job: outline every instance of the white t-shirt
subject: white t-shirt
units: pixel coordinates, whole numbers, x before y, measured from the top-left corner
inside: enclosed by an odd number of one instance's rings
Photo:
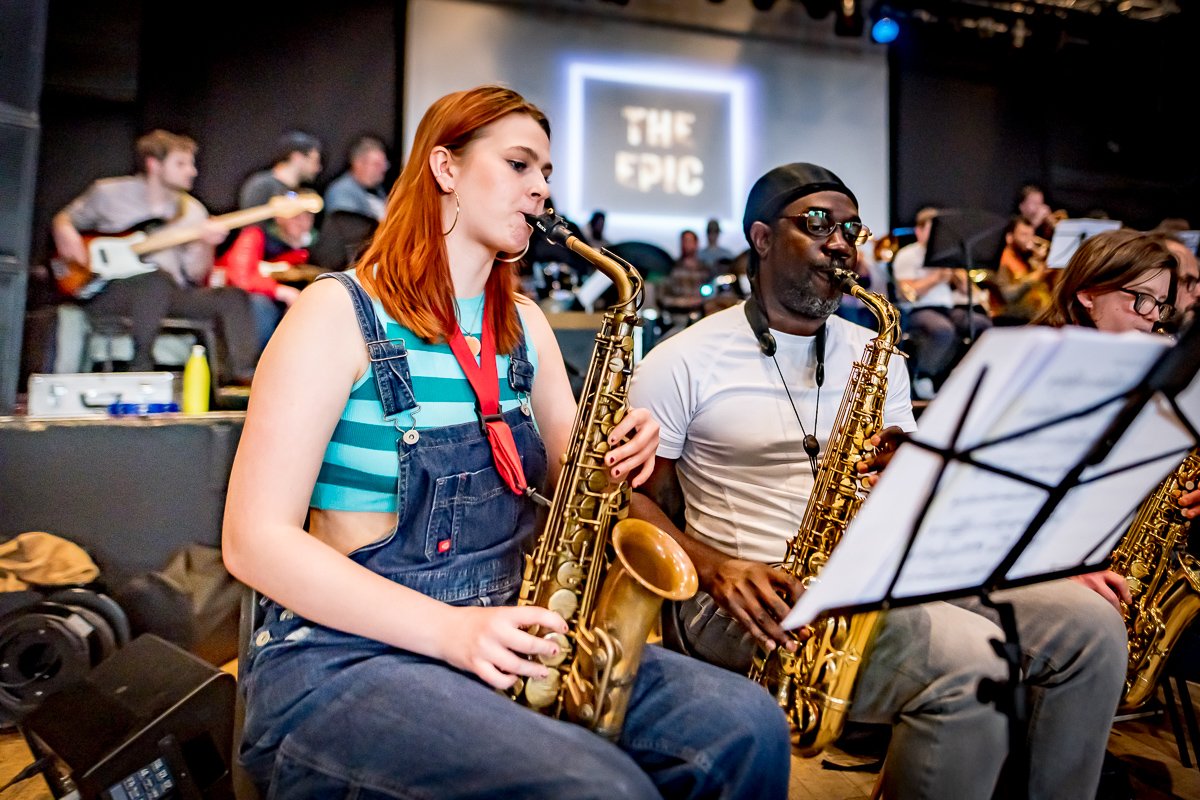
[[[774,362],[762,354],[740,304],[710,316],[662,342],[649,352],[635,372],[630,393],[631,406],[647,408],[661,425],[658,456],[674,460],[686,503],[687,533],[731,556],[765,562],[782,562],[788,541],[797,533],[814,481],[797,414],[808,432],[817,435],[823,453],[855,361],[859,360],[874,332],[835,316],[828,318],[824,380],[816,423],[818,390],[815,381],[815,338],[771,331],[777,343],[776,356],[796,408],[794,412]],[[915,430],[907,370],[902,358],[893,355],[889,364],[884,426],[897,425],[907,431]]]
[[[892,266],[893,278],[898,284],[902,281],[919,280],[927,275],[927,269],[924,265],[926,254],[926,246],[919,243],[913,242],[901,248],[895,255]],[[931,287],[912,304],[913,308],[930,307],[950,308],[955,305],[952,287],[945,281]]]

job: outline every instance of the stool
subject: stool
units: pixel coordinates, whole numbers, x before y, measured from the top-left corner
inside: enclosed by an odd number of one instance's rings
[[[97,316],[90,318],[90,330],[85,334],[81,358],[80,372],[91,372],[94,365],[92,354],[93,341],[100,339],[104,345],[103,372],[113,372],[114,344],[119,337],[129,337],[132,326],[131,319],[123,316]],[[210,369],[211,400],[215,405],[217,398],[218,378],[221,374],[218,342],[215,327],[211,321],[180,317],[165,317],[160,324],[160,334],[187,334],[205,346],[206,354]]]
[[[1197,749],[1200,745],[1200,728],[1188,688],[1183,665],[1173,660],[1168,663],[1166,671],[1159,684],[1163,692],[1165,712],[1175,736],[1181,764],[1185,767],[1195,766],[1200,770],[1200,753]]]

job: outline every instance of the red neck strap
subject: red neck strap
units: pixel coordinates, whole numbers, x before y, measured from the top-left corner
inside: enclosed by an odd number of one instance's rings
[[[520,458],[511,430],[500,413],[498,376],[496,362],[495,333],[485,311],[480,355],[478,363],[469,350],[463,335],[456,325],[449,339],[449,344],[477,399],[477,410],[483,430],[487,436],[497,470],[514,493],[527,494],[527,486]]]

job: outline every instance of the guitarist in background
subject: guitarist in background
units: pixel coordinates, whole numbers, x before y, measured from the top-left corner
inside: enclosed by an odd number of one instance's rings
[[[188,137],[157,129],[136,140],[136,156],[142,171],[135,175],[98,180],[54,217],[51,230],[59,257],[85,264],[89,258],[81,232],[123,233],[161,220],[165,227],[201,227],[200,240],[155,252],[144,258],[158,268],[154,271],[108,282],[99,293],[81,303],[90,317],[125,316],[131,320],[134,352],[131,368],[137,372],[153,369],[152,347],[163,318],[173,315],[213,321],[226,348],[221,383],[249,383],[259,350],[247,294],[236,288],[204,288],[212,267],[214,247],[225,239],[229,229],[211,220],[205,207],[189,194],[197,174],[195,163],[196,143]]]

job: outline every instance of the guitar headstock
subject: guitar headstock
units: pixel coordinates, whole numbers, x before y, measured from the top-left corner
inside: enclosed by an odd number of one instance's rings
[[[291,192],[286,195],[281,195],[270,198],[268,204],[274,217],[291,217],[305,212],[318,213],[323,207],[323,200],[317,193],[309,191]]]

